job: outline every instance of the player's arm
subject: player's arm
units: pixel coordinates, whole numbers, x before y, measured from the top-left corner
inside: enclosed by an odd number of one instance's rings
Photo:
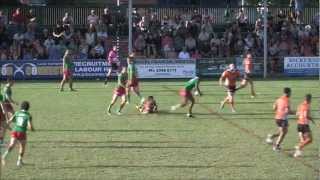
[[[133,77],[133,74],[132,67],[128,67],[128,83],[130,84]]]
[[[273,110],[276,111],[277,109],[277,103],[276,101],[273,105]]]
[[[157,112],[158,112],[158,107],[156,101],[154,101],[154,111]]]
[[[223,84],[224,79],[225,81],[225,71],[221,76],[219,80],[219,85],[222,86]]]
[[[16,104],[14,105],[18,105],[18,102],[14,101],[12,98],[12,96],[7,93],[7,88],[4,93],[5,98],[11,103]]]
[[[306,114],[307,119],[310,120],[314,125],[315,123],[315,122],[311,116],[311,114],[310,110],[309,110],[305,112]]]
[[[32,117],[30,117],[30,120],[28,122],[28,126],[29,130],[34,131],[35,131],[32,121]]]
[[[198,93],[200,97],[202,94],[200,90],[199,83],[200,85],[200,81],[198,79],[196,86],[196,90]]]

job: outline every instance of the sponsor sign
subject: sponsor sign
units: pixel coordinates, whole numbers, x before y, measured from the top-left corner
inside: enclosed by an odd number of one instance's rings
[[[320,57],[285,57],[284,60],[284,74],[288,76],[317,76],[319,75],[320,63]]]
[[[138,77],[141,78],[190,78],[196,76],[196,67],[195,60],[191,59],[187,60],[175,59],[136,59],[135,61],[135,65],[137,69]]]

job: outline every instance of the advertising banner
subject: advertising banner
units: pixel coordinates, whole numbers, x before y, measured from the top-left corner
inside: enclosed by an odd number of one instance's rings
[[[317,76],[319,75],[320,63],[320,57],[285,57],[284,60],[284,74],[288,76]]]
[[[187,60],[175,59],[137,59],[136,58],[135,63],[137,69],[138,77],[141,78],[190,78],[196,76],[196,67],[195,60],[191,59]]]
[[[0,61],[1,73],[3,79],[7,76],[13,76],[17,80],[37,80],[44,79],[42,80],[51,79],[57,79],[62,78],[62,60],[22,60],[18,61]],[[78,59],[73,61],[74,64],[73,75],[75,79],[90,79],[105,78],[108,67],[106,61],[102,59]]]

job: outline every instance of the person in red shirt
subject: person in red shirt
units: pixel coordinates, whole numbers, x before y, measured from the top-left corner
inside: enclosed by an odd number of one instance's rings
[[[120,62],[118,58],[117,46],[113,46],[112,50],[109,51],[107,59],[107,63],[110,68],[108,70],[104,84],[106,85],[107,84],[112,72],[114,72],[114,71],[118,73],[120,68],[119,69],[120,65]]]
[[[246,87],[249,82],[250,88],[251,96],[253,99],[256,95],[254,88],[253,82],[252,79],[252,74],[253,68],[252,57],[251,53],[248,53],[244,59],[243,61],[244,73],[244,79],[241,83],[241,87],[240,85],[239,89]]]
[[[288,131],[288,116],[289,114],[293,114],[293,112],[290,107],[290,101],[289,99],[291,95],[291,89],[287,87],[282,91],[284,92],[283,96],[279,97],[275,102],[273,106],[273,110],[275,111],[275,121],[278,127],[278,132],[274,134],[268,134],[266,141],[267,143],[272,144],[273,144],[273,140],[274,138],[278,137],[274,145],[273,145],[273,149],[274,151],[278,151],[281,149],[280,146],[286,135]]]
[[[302,149],[307,145],[311,143],[312,143],[312,134],[309,125],[309,121],[311,121],[314,123],[315,123],[312,118],[310,113],[311,111],[310,105],[311,103],[312,96],[311,94],[307,94],[305,97],[305,99],[298,107],[296,115],[298,116],[297,125],[297,129],[299,136],[300,141],[298,145],[296,146],[295,147],[296,150],[294,154],[294,157],[298,157],[302,155]]]
[[[220,109],[224,109],[223,108],[226,102],[230,103],[232,112],[236,112],[234,106],[234,95],[237,89],[236,84],[237,79],[240,78],[240,72],[236,69],[234,64],[230,64],[228,69],[223,72],[219,80],[220,87],[224,85],[227,89],[227,95],[223,101],[221,103]]]
[[[17,8],[13,14],[12,17],[12,22],[17,25],[24,25],[26,21],[26,17],[22,14],[20,8]]]

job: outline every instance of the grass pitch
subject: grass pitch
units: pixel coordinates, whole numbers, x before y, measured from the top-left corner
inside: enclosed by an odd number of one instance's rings
[[[290,116],[290,125],[288,134],[283,144],[281,153],[273,152],[271,146],[264,143],[266,135],[276,130],[273,118],[272,105],[275,99],[281,95],[283,87],[287,86],[292,88],[292,100],[293,110],[302,101],[305,93],[312,93],[314,97],[312,105],[314,119],[320,124],[319,115],[319,80],[293,80],[261,81],[255,81],[258,96],[254,99],[250,98],[248,88],[238,91],[236,97],[237,114],[232,114],[228,106],[219,113],[219,103],[225,96],[224,89],[218,86],[217,80],[203,81],[200,86],[205,96],[198,98],[194,110],[195,118],[190,119],[185,116],[186,109],[180,109],[174,112],[169,112],[170,106],[179,102],[178,90],[183,86],[184,81],[166,81],[140,82],[143,96],[153,95],[156,99],[160,110],[159,114],[145,115],[140,115],[136,110],[133,103],[125,107],[122,116],[106,116],[106,108],[109,103],[115,83],[111,83],[105,88],[101,82],[88,83],[84,82],[76,82],[75,87],[79,92],[59,92],[57,88],[57,83],[17,83],[13,89],[16,101],[29,100],[36,130],[28,133],[28,142],[27,151],[24,158],[26,165],[21,168],[16,167],[17,148],[9,155],[6,166],[2,170],[1,179],[13,179],[20,180],[37,179],[41,180],[52,179],[81,179],[85,180],[98,179],[228,179],[302,179],[306,180],[315,179],[319,176],[319,141],[320,130],[312,124],[314,143],[306,148],[302,158],[293,158],[294,147],[298,141],[296,129],[296,116]],[[132,102],[139,100],[133,96]],[[114,112],[119,104],[113,108]]]

